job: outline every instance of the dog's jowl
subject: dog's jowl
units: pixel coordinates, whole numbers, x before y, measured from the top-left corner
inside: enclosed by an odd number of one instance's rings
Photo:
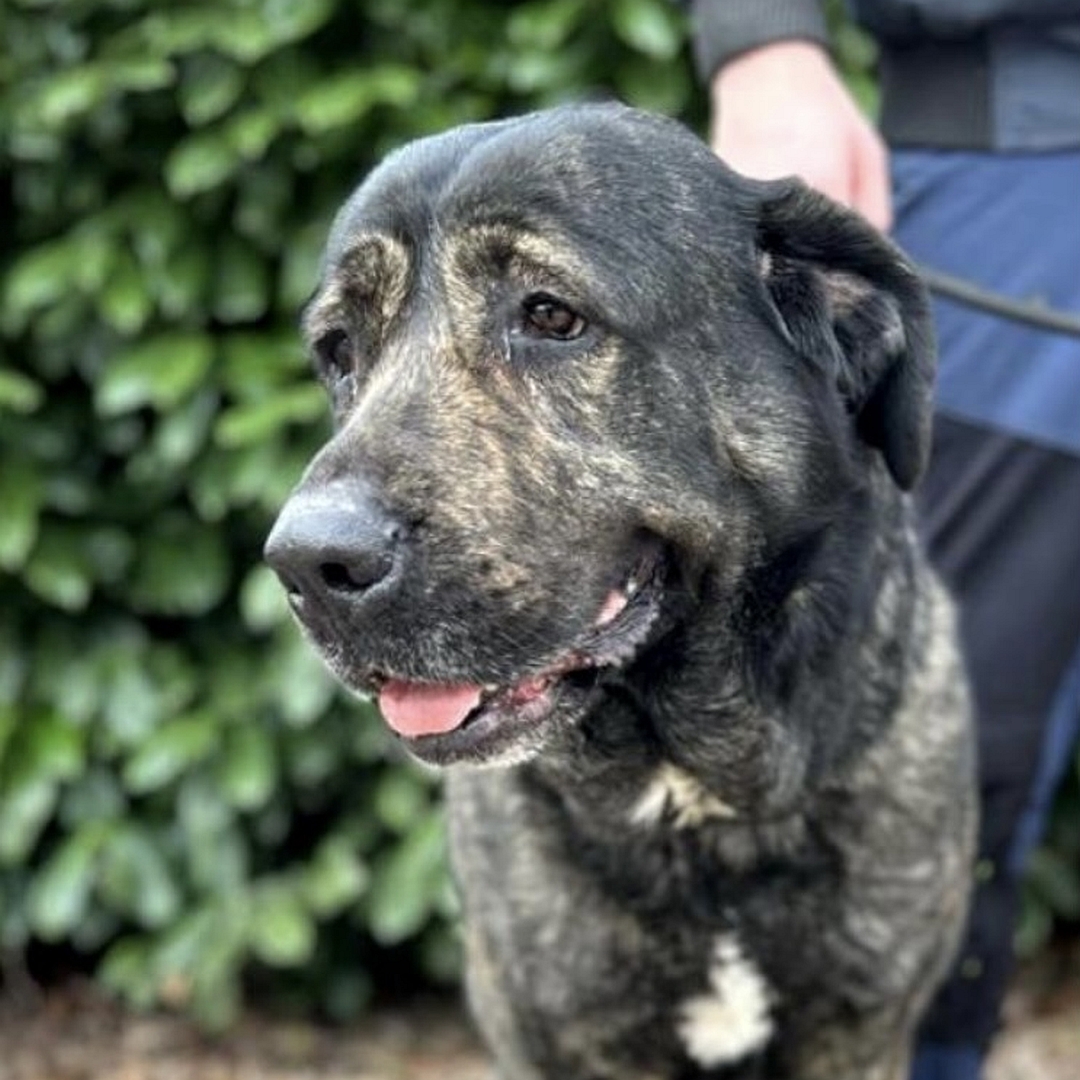
[[[454,866],[464,903],[470,1003],[505,1080],[901,1080],[920,1015],[950,961],[964,916],[975,818],[969,718],[950,605],[916,545],[910,497],[927,457],[934,352],[923,291],[902,255],[858,218],[791,180],[764,184],[737,177],[681,126],[616,106],[580,106],[456,130],[409,145],[381,164],[339,212],[303,326],[337,426],[281,512],[265,551],[309,637],[345,685],[376,697],[386,721],[416,758],[446,766]]]

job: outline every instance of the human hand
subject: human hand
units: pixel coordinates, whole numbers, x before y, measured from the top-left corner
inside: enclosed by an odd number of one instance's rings
[[[822,47],[808,41],[784,40],[762,46],[734,58],[718,70],[711,87],[712,108],[711,143],[716,153],[735,170],[762,180],[796,174],[811,186],[859,212],[881,230],[889,229],[892,219],[887,150],[880,136],[858,108]]]

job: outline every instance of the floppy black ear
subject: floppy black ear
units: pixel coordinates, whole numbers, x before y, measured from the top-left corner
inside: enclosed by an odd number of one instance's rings
[[[864,441],[880,450],[894,480],[903,490],[911,490],[923,473],[929,455],[935,348],[928,300],[923,285],[905,255],[868,223],[795,179],[762,184],[758,238],[764,282],[789,340],[809,360],[827,365]]]

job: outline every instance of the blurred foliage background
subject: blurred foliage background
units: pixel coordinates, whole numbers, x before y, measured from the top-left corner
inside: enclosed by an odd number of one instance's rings
[[[369,706],[341,697],[289,621],[278,588],[258,557],[270,520],[326,431],[324,402],[298,346],[295,316],[314,285],[319,249],[333,211],[369,166],[402,141],[448,126],[582,97],[613,96],[702,125],[704,101],[691,76],[682,18],[666,0],[194,0],[8,0],[0,74],[0,331],[0,954],[5,975],[87,970],[131,1003],[188,1009],[210,1028],[227,1026],[244,1001],[274,1002],[345,1020],[381,991],[452,982],[459,963],[434,777],[396,756]],[[1058,919],[1080,920],[1080,809],[1075,774],[1050,844],[1039,853],[1021,938],[1028,951],[1042,946]],[[840,58],[862,101],[873,105],[872,47],[834,12]]]

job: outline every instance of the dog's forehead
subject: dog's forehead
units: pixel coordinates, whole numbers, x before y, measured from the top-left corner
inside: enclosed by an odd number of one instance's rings
[[[518,225],[524,232],[542,232],[556,225],[564,236],[605,234],[645,241],[650,233],[681,220],[687,228],[708,218],[711,227],[723,231],[726,218],[738,224],[743,196],[736,176],[720,164],[705,145],[680,124],[621,106],[591,105],[555,109],[510,120],[465,126],[406,145],[379,165],[339,212],[327,244],[325,269],[333,269],[365,235],[380,234],[398,238],[411,246],[425,243],[436,221],[441,231],[490,222]]]

